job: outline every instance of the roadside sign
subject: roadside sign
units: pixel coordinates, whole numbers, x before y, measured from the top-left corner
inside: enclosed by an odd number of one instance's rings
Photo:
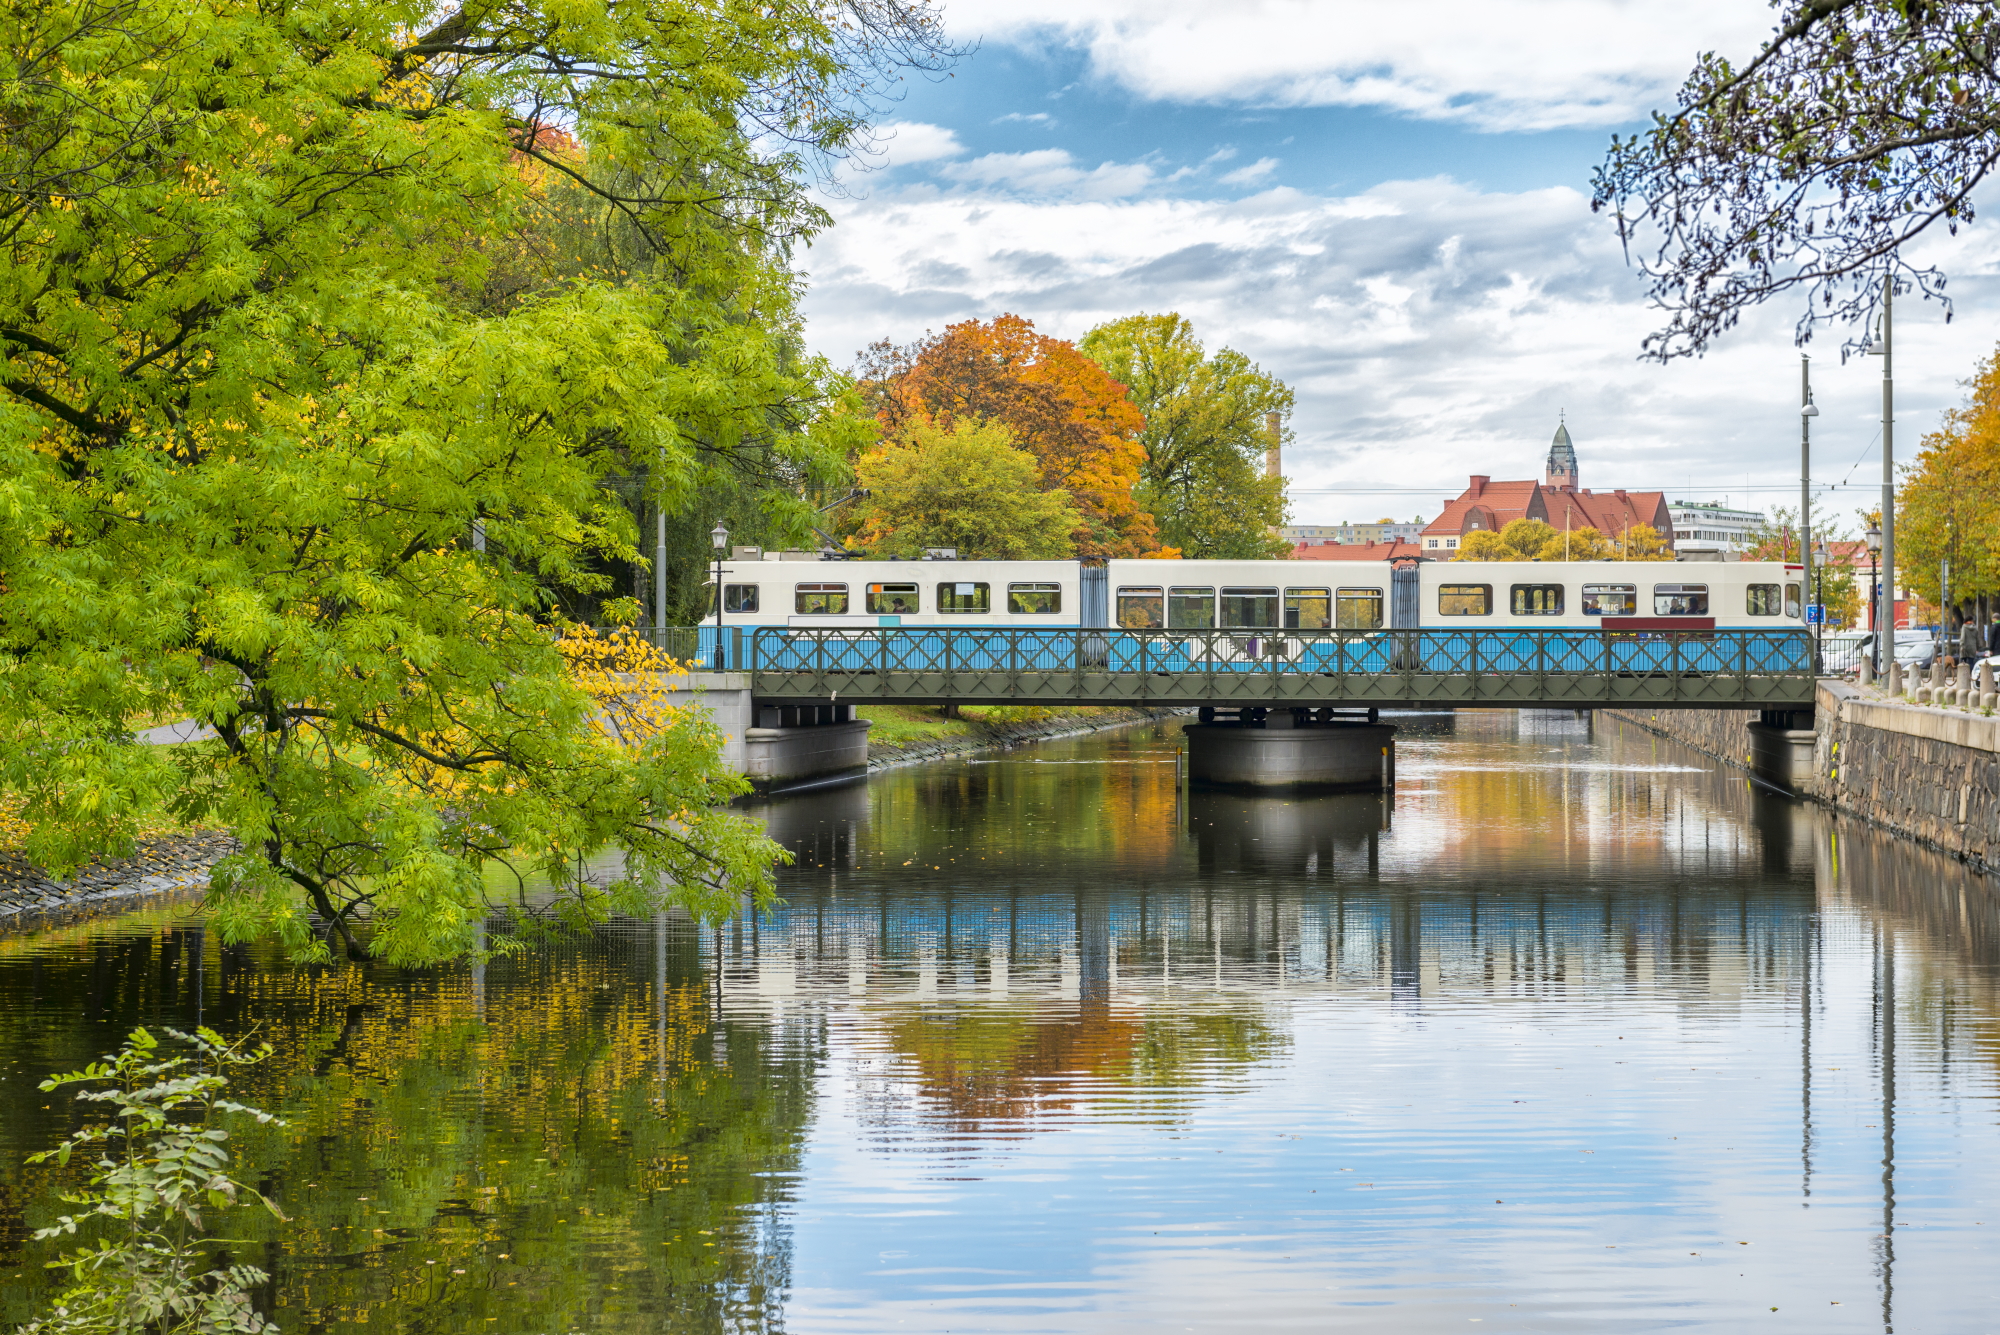
[[[1806,609],[1806,620],[1808,624],[1816,625],[1825,624],[1825,606],[1818,604],[1809,604]]]

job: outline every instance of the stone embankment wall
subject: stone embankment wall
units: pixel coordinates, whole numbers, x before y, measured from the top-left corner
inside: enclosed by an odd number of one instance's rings
[[[870,740],[868,768],[873,771],[896,766],[1106,730],[1159,719],[1178,717],[1192,712],[1180,709],[1093,707],[1088,713],[1062,713],[1040,720],[999,723],[974,723],[974,733],[913,742],[898,746]]]
[[[1823,681],[1819,685],[1810,733],[1798,730],[1777,734],[1800,742],[1788,785],[1794,792],[1991,871],[2000,869],[2000,718],[1904,703],[1841,681]],[[1602,713],[1679,741],[1736,766],[1767,774],[1759,746],[1768,756],[1773,728],[1759,721],[1758,711],[1660,711],[1602,711]]]

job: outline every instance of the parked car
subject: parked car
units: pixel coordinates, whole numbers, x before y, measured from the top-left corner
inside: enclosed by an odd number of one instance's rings
[[[1895,660],[1907,668],[1928,669],[1936,656],[1937,644],[1932,630],[1896,630],[1894,645]],[[1846,668],[1835,669],[1832,665],[1832,651],[1828,649],[1828,670],[1853,670],[1863,658],[1872,657],[1875,649],[1876,637],[1874,632],[1861,632],[1853,647],[1851,660]],[[1834,637],[1828,637],[1830,645]]]
[[[1833,631],[1825,634],[1821,641],[1822,670],[1828,673],[1837,674],[1857,671],[1865,647],[1873,645],[1873,635],[1862,631]]]

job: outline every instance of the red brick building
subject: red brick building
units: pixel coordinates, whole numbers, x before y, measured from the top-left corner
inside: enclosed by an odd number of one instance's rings
[[[1449,559],[1465,535],[1480,530],[1498,531],[1517,518],[1532,518],[1548,523],[1559,532],[1590,527],[1615,540],[1634,524],[1646,524],[1658,531],[1671,549],[1675,537],[1669,508],[1663,492],[1594,491],[1578,488],[1578,462],[1566,425],[1558,425],[1541,481],[1494,481],[1487,475],[1473,475],[1465,492],[1447,503],[1441,515],[1425,528],[1419,542],[1421,556]]]
[[[1391,541],[1344,544],[1329,541],[1316,543],[1302,543],[1294,548],[1290,559],[1301,560],[1352,561],[1386,561],[1418,557],[1423,551],[1417,544],[1400,540]]]

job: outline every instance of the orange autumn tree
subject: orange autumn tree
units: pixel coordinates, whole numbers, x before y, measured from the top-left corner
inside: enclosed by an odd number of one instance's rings
[[[1079,515],[1074,541],[1078,556],[1140,557],[1158,548],[1157,523],[1133,496],[1145,457],[1139,437],[1146,423],[1119,383],[1070,342],[1039,334],[1028,319],[1007,313],[989,322],[966,321],[908,346],[877,342],[864,357],[859,378],[887,438],[898,438],[913,424],[928,423],[948,431],[958,423],[998,422],[1007,428],[1015,445],[1037,459],[1042,489],[1067,492]]]

